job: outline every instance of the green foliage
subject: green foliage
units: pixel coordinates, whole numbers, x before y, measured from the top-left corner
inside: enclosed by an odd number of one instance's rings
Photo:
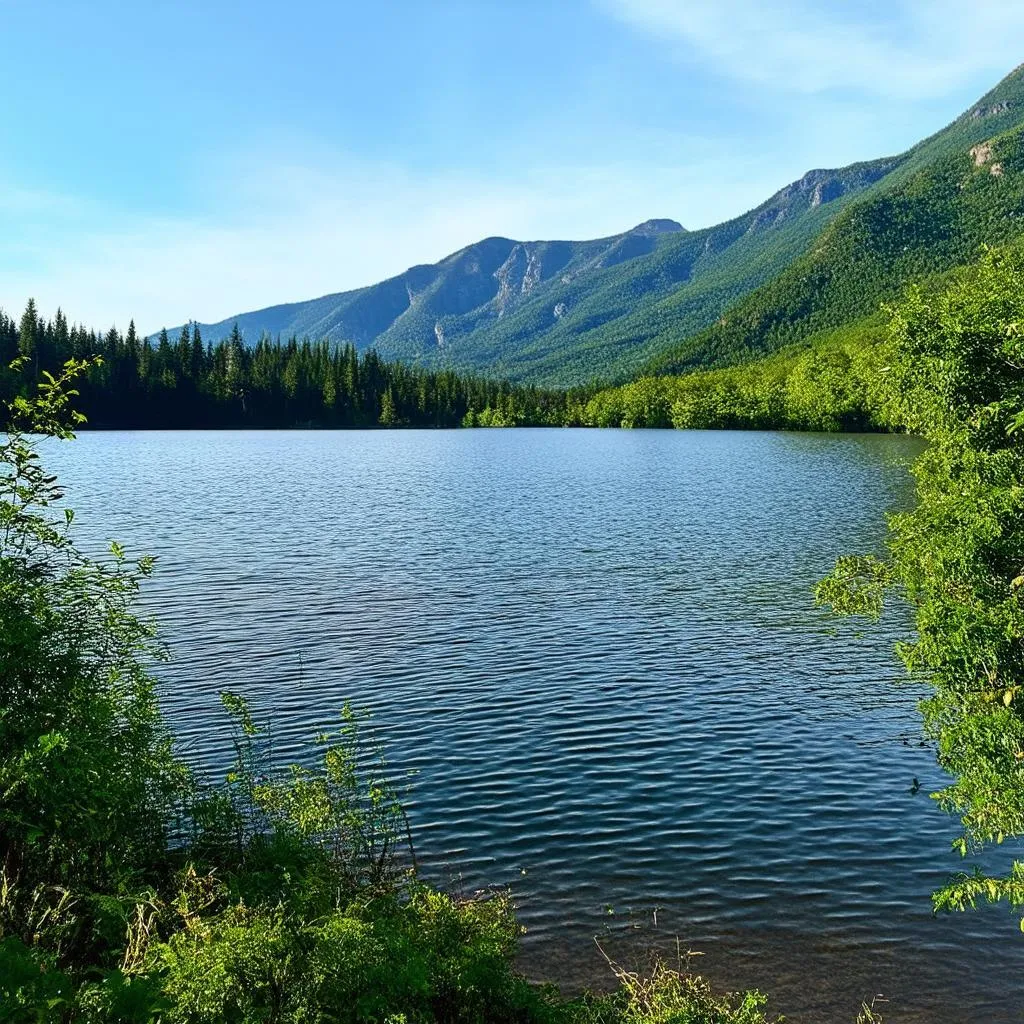
[[[856,1019],[855,1024],[883,1024],[883,1019],[875,1009],[875,1004],[880,997],[875,997],[870,1004],[866,1003],[862,1004],[862,1008]]]
[[[817,604],[831,607],[838,615],[863,615],[877,621],[882,612],[886,590],[894,584],[893,570],[890,564],[871,555],[845,556],[838,559],[832,573],[818,584],[815,591]]]
[[[1005,902],[1015,911],[1024,906],[1024,863],[1018,861],[1013,863],[1008,876],[1004,878],[986,877],[977,867],[972,873],[961,873],[955,876],[944,889],[935,894],[935,906],[937,910],[949,910],[960,911],[976,907],[979,901],[991,903]],[[1024,930],[1024,916],[1022,916],[1022,930]]]
[[[99,564],[80,555],[68,539],[71,513],[50,511],[63,498],[57,483],[40,465],[39,438],[22,432],[24,428],[63,438],[73,436],[64,424],[71,383],[87,366],[71,361],[56,380],[45,374],[36,398],[15,400],[12,425],[0,445],[0,671],[6,688],[0,715],[0,860],[7,882],[31,888],[40,883],[118,887],[164,844],[164,826],[182,779],[156,706],[152,679],[144,668],[146,660],[159,655],[151,628],[130,612],[140,580],[152,570],[151,559],[130,563],[117,546],[109,562]]]
[[[888,419],[923,435],[930,444],[915,466],[918,502],[914,510],[891,518],[888,561],[843,559],[818,596],[840,611],[878,614],[882,590],[895,586],[916,611],[917,639],[900,650],[910,672],[931,681],[935,692],[922,704],[926,733],[936,742],[939,761],[953,779],[936,797],[942,807],[960,814],[964,832],[953,844],[963,855],[1024,832],[1024,455],[1019,428],[1024,410],[1024,346],[1020,326],[1024,321],[1024,255],[990,251],[973,274],[959,279],[934,298],[915,291],[892,316],[889,367],[881,378]],[[936,897],[936,907],[959,910],[981,898],[1022,906],[1022,866],[1016,862],[1005,879],[963,875]]]
[[[330,878],[330,901],[355,893],[387,893],[399,890],[415,860],[409,827],[396,792],[387,778],[383,759],[371,760],[362,738],[360,717],[348,706],[342,709],[340,728],[315,737],[320,760],[314,769],[301,764],[277,766],[270,755],[270,736],[253,721],[247,704],[239,696],[225,692],[221,698],[232,720],[235,760],[222,788],[201,795],[193,814],[202,822],[198,838],[216,865],[245,864],[248,884],[262,878],[272,886],[283,884],[283,873],[292,859],[307,874],[322,864]],[[407,866],[400,861],[404,850],[409,854]]]
[[[53,958],[27,946],[17,937],[11,936],[0,940],[0,1021],[4,1024],[38,1024],[57,1019],[72,1003],[74,990],[70,979],[56,967]]]
[[[831,332],[769,358],[733,367],[676,376],[646,377],[619,387],[599,391],[573,413],[580,423],[591,426],[640,427],[675,427],[681,429],[877,430],[887,428],[887,420],[879,404],[877,380],[886,356],[878,337],[881,332],[873,317],[841,331]]]
[[[618,991],[609,996],[584,1003],[586,1008],[574,1022],[590,1024],[698,1024],[769,1024],[762,1011],[768,1001],[764,996],[754,991],[734,996],[716,994],[705,980],[689,971],[687,960],[683,957],[674,969],[660,957],[656,957],[646,972],[630,971],[610,960],[609,964],[619,983]]]

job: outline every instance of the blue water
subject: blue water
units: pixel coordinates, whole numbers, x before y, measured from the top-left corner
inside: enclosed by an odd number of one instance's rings
[[[904,681],[892,644],[910,631],[907,612],[897,607],[878,628],[835,620],[812,604],[811,587],[840,553],[881,549],[885,514],[912,501],[907,465],[920,446],[902,437],[651,431],[491,431],[135,433],[87,434],[54,454],[87,545],[109,537],[160,559],[143,604],[160,618],[174,660],[160,668],[164,704],[189,756],[215,764],[227,744],[217,691],[235,688],[274,719],[277,749],[294,757],[347,700],[370,710],[395,772],[417,771],[408,803],[421,867],[433,880],[469,891],[491,884],[511,884],[525,926],[522,969],[572,985],[606,983],[609,974],[593,939],[628,962],[649,946],[701,951],[695,967],[728,989],[760,985],[792,1022],[852,1021],[861,1001],[883,993],[886,1022],[1024,1021],[1024,938],[1005,910],[935,918],[929,895],[960,862],[948,848],[956,826],[926,796],[943,782],[919,736],[918,687]]]

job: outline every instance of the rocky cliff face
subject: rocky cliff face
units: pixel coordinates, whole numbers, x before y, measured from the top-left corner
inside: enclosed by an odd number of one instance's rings
[[[994,117],[1007,112],[1011,110],[1011,103],[1007,100],[1003,100],[992,104],[980,106],[973,108],[964,116],[974,120]]]
[[[749,227],[749,231],[758,231],[778,225],[809,208],[813,209],[832,202],[848,194],[861,191],[883,178],[899,164],[899,158],[890,158],[836,170],[818,169],[809,171],[798,180],[782,189],[765,204],[756,211]]]
[[[497,292],[493,301],[499,318],[519,299],[530,295],[537,284],[541,281],[544,270],[544,255],[539,246],[531,243],[516,243],[505,262],[496,270]]]

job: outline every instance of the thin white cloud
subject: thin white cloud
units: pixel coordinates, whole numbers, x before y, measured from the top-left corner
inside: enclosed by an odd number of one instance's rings
[[[975,0],[967,5],[957,0],[894,0],[872,16],[867,5],[813,2],[808,0],[594,0],[607,13],[652,36],[680,47],[688,59],[702,61],[724,76],[788,92],[815,93],[833,90],[854,90],[873,95],[913,100],[944,96],[982,73],[998,76],[1024,60],[1024,4],[1017,0]]]
[[[30,294],[47,316],[60,304],[74,320],[101,328],[113,322],[123,329],[131,316],[146,333],[193,318],[213,322],[244,311],[370,284],[422,262],[432,262],[489,234],[521,238],[585,238],[618,232],[652,216],[674,217],[693,227],[718,221],[760,201],[777,184],[738,164],[724,173],[700,158],[654,167],[646,164],[593,168],[551,167],[504,181],[484,175],[422,174],[399,168],[345,164],[336,157],[313,166],[257,166],[252,159],[231,165],[212,189],[206,208],[218,211],[212,218],[131,217],[87,203],[70,210],[67,198],[25,193],[8,207],[10,229],[0,243],[0,307],[17,314]],[[52,209],[67,210],[67,218],[51,219]],[[74,221],[72,233],[61,228]]]

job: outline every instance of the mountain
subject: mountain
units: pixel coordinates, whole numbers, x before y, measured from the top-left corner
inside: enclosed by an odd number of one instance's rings
[[[947,127],[900,155],[829,170],[812,170],[744,215],[710,228],[689,232],[672,220],[652,220],[611,238],[580,242],[486,238],[432,265],[418,266],[379,284],[200,325],[207,340],[226,336],[236,321],[247,344],[262,334],[348,340],[362,350],[374,346],[384,357],[429,366],[450,366],[547,384],[574,384],[594,379],[621,380],[643,371],[665,372],[726,362],[781,345],[871,310],[915,275],[940,271],[971,258],[980,243],[1014,236],[1020,229],[1014,132],[1024,121],[1024,71],[1020,67]]]
[[[673,220],[649,220],[622,234],[594,241],[549,241],[523,242],[494,236],[466,247],[436,264],[415,266],[398,276],[368,287],[326,296],[312,301],[281,305],[200,326],[204,337],[216,339],[229,334],[236,321],[245,341],[252,344],[262,333],[353,342],[360,351],[373,346],[388,357],[430,363],[475,364],[465,344],[454,345],[455,339],[515,314],[522,305],[560,283],[567,283],[652,253],[672,234],[686,234],[682,226]],[[553,321],[561,312],[550,311]]]
[[[680,319],[680,330],[698,330],[713,321],[727,305],[781,271],[852,197],[890,171],[892,161],[878,161],[833,171],[812,171],[745,215],[715,228],[689,232],[672,220],[650,220],[620,235],[593,241],[520,241],[493,237],[466,247],[436,264],[412,267],[401,275],[369,287],[238,315],[215,324],[199,324],[205,339],[226,337],[236,322],[245,341],[252,344],[263,334],[352,341],[360,350],[374,346],[384,357],[430,366],[448,365],[547,384],[581,383],[596,377],[623,378],[642,365],[653,350],[613,328],[670,295],[685,294],[690,302]]]
[[[883,302],[900,298],[908,285],[928,280],[975,262],[983,245],[1000,246],[1024,238],[1024,68],[1020,68],[942,133],[924,141],[904,156],[898,169],[839,214],[803,254],[773,280],[738,301],[707,329],[687,335],[679,334],[643,368],[648,373],[676,373],[702,367],[725,365],[772,351],[830,329],[842,327],[878,310]]]

